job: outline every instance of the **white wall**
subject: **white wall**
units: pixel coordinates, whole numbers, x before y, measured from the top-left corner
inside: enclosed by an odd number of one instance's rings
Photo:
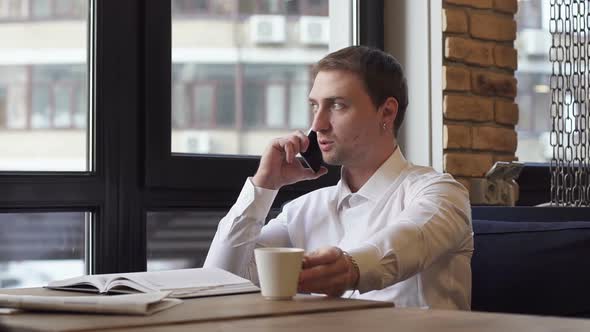
[[[442,62],[442,0],[385,0],[385,50],[395,56],[404,67],[408,81],[409,95],[409,104],[402,129],[398,136],[402,150],[408,160],[416,164],[431,166],[442,172],[442,84],[441,80]]]

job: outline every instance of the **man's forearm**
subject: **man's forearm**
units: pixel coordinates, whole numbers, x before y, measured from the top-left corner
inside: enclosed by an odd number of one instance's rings
[[[225,217],[221,220],[207,256],[204,267],[217,267],[245,277],[249,277],[247,267],[252,262],[253,250],[256,245],[256,241],[260,233],[269,210],[276,195],[275,191],[255,187],[252,183],[248,178],[236,202]]]
[[[246,278],[250,278],[247,267],[252,261],[252,256],[254,248],[256,244],[256,235],[260,233],[261,225],[255,220],[249,220],[246,218],[233,218],[229,215],[221,221],[217,232],[213,240],[203,267],[217,267],[241,276]],[[237,229],[229,225],[233,222],[241,225],[241,229]]]

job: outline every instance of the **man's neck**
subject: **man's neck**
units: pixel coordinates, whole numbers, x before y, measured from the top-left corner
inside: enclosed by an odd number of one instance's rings
[[[344,179],[350,190],[354,193],[358,191],[371,177],[396,150],[398,145],[394,145],[392,149],[388,149],[381,154],[380,158],[376,159],[373,163],[369,164],[365,163],[357,165],[347,166],[343,166],[343,172],[342,172]]]

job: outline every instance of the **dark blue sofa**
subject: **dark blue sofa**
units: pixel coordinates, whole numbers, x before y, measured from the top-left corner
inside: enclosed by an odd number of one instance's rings
[[[525,207],[509,208],[487,207],[473,207],[473,223],[475,238],[475,250],[472,261],[473,286],[472,291],[472,310],[499,312],[565,316],[590,317],[590,208],[543,208]]]

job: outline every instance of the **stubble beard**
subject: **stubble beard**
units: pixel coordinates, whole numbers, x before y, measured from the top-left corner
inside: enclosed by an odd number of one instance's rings
[[[342,166],[344,163],[346,159],[346,154],[341,151],[336,150],[338,149],[334,149],[327,154],[323,154],[323,158],[324,162],[325,163],[332,166]]]

